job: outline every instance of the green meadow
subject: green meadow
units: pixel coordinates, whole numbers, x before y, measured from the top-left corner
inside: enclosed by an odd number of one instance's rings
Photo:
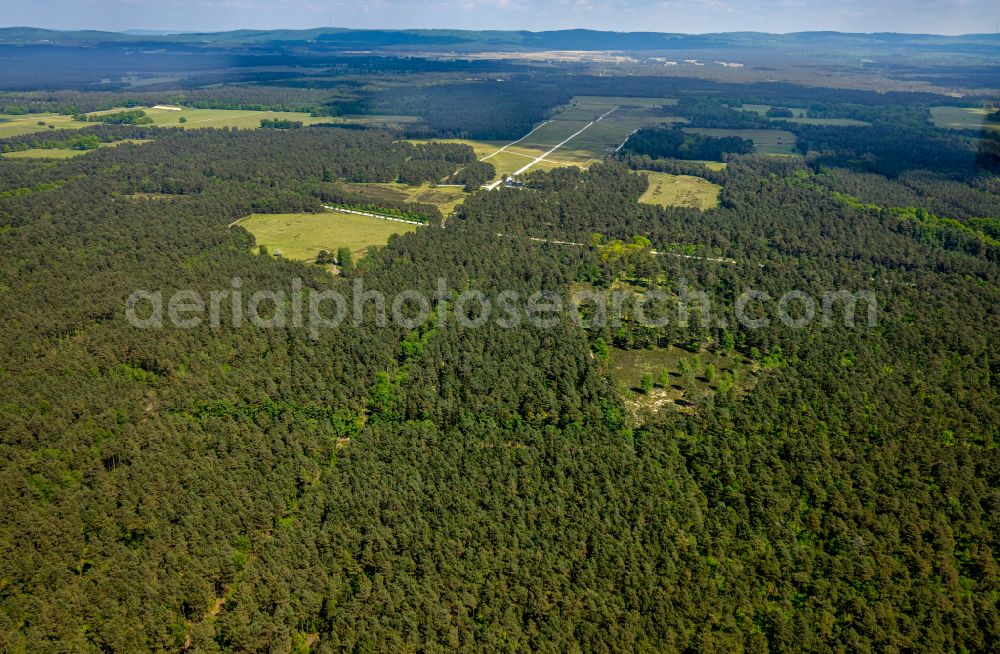
[[[664,206],[679,206],[702,209],[707,209],[717,206],[721,187],[702,178],[688,175],[676,175],[658,172],[642,171],[649,179],[649,185],[638,201],[643,203]]]
[[[384,246],[392,235],[415,231],[415,225],[335,211],[318,213],[272,214],[253,214],[238,224],[254,236],[258,245],[264,245],[271,254],[279,254],[284,258],[313,263],[322,249],[334,253],[341,247],[349,247],[356,259],[364,255],[371,246]]]
[[[4,138],[46,131],[50,129],[77,129],[89,126],[94,124],[74,120],[71,116],[52,114],[38,114],[20,115],[0,114],[0,138]]]
[[[950,129],[985,129],[1000,130],[1000,123],[988,122],[985,117],[992,111],[984,108],[975,108],[942,106],[930,108],[931,120],[936,127]]]

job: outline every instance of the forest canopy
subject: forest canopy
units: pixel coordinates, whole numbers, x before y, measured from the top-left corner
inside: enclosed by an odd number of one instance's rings
[[[658,158],[671,158],[689,160],[699,160],[722,161],[727,154],[747,154],[753,151],[753,141],[736,136],[717,137],[685,132],[678,128],[670,127],[640,129],[630,136],[622,149],[632,153]]]
[[[939,85],[955,77],[966,94],[991,82],[989,66],[944,65],[946,44],[989,58],[992,37],[935,39],[933,61],[831,69],[669,65],[645,55],[608,65],[607,54],[525,57],[529,42],[568,47],[584,35],[468,32],[240,32],[203,45],[204,35],[120,35],[96,46],[93,34],[0,32],[13,40],[43,37],[52,43],[0,45],[19,64],[0,74],[0,210],[0,545],[0,650],[15,652],[655,651],[660,652],[992,652],[1000,646],[1000,352],[1000,136],[980,123],[991,96],[948,96]],[[237,129],[156,128],[142,109],[163,103],[186,108],[293,111],[332,117],[321,127],[251,116]],[[291,213],[321,220],[335,237],[298,261],[277,255],[244,227],[247,216]],[[205,297],[228,319],[147,330],[128,318],[135,292],[168,298]],[[551,322],[461,324],[457,316],[473,304],[501,307],[504,295],[568,299]],[[365,250],[340,242],[332,206],[374,214],[364,220],[418,222]],[[266,324],[273,311],[296,316],[295,288],[335,309],[334,293],[361,317],[314,333],[301,321]],[[693,176],[718,186],[718,206],[639,202],[653,181],[679,195]],[[579,97],[597,98],[644,125],[615,150],[634,125],[562,116]],[[412,323],[380,320],[375,294],[427,298],[427,314]],[[796,137],[779,156],[757,151],[749,139],[684,132],[774,129]],[[551,153],[518,150],[516,141],[535,128],[578,130],[590,126]],[[493,184],[501,152],[526,168],[513,182]],[[499,41],[519,55],[508,60],[464,55]],[[890,36],[783,35],[844,45]],[[945,128],[932,122],[939,106],[976,119]],[[618,322],[598,320],[601,298],[621,298]],[[808,314],[810,299],[816,318],[793,326],[781,313]],[[608,34],[604,44],[656,36]]]

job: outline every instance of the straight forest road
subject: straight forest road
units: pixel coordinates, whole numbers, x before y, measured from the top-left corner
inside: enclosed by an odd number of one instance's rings
[[[535,127],[525,135],[514,141],[505,145],[496,151],[479,160],[481,161],[485,161],[498,154],[504,151],[509,147],[521,142],[537,130],[549,123],[553,121],[548,120],[541,123]]]
[[[322,205],[324,208],[332,211],[365,216],[391,221],[420,226],[426,226],[427,224],[422,222],[407,220],[373,212],[367,212],[330,206],[326,205]]]
[[[602,120],[619,107],[614,107],[609,110],[549,150],[538,157],[534,158],[513,174],[515,176],[522,174],[538,163],[544,160],[550,155],[570,141],[578,136],[596,123]],[[484,161],[489,158],[511,146],[525,139],[542,126],[553,121],[547,121],[536,127],[530,132],[516,141],[508,144],[499,150],[480,160]],[[483,187],[491,191],[498,187],[504,180],[500,179]]]

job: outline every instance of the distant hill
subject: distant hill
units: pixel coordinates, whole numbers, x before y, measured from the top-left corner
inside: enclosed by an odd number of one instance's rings
[[[995,55],[1000,47],[1000,34],[978,34],[946,36],[928,34],[811,32],[780,34],[745,32],[698,34],[643,32],[613,32],[579,29],[537,32],[521,31],[482,31],[434,29],[414,30],[358,30],[338,28],[321,28],[301,30],[241,30],[222,32],[172,34],[156,30],[132,30],[128,32],[80,31],[60,31],[26,27],[0,28],[0,44],[15,45],[37,44],[78,45],[144,43],[218,45],[311,44],[324,49],[388,48],[469,51],[498,50],[612,50],[635,51],[753,48],[864,51],[880,52],[907,49],[974,52]]]

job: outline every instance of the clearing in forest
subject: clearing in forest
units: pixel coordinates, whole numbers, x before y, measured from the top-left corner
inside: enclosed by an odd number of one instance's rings
[[[180,127],[188,129],[212,127],[259,128],[261,120],[266,119],[274,120],[278,119],[301,122],[305,125],[324,122],[331,122],[331,118],[313,117],[306,113],[269,111],[204,109],[180,108],[162,106],[158,108],[146,108],[142,109],[153,121],[156,126],[167,127]],[[182,117],[187,122],[180,122]]]
[[[663,206],[678,206],[702,209],[706,209],[718,206],[719,196],[721,187],[700,177],[685,175],[676,175],[660,172],[642,171],[649,179],[649,186],[640,198],[638,202]]]
[[[300,121],[305,126],[320,123],[334,123],[375,125],[396,124],[413,121],[412,117],[400,116],[330,117],[317,117],[301,112],[208,109],[197,109],[164,105],[153,107],[117,108],[93,112],[89,115],[107,114],[136,109],[143,111],[153,121],[153,125],[163,127],[179,127],[187,129],[212,127],[216,128],[231,127],[246,129],[259,128],[261,119]],[[0,138],[45,131],[51,129],[77,129],[100,124],[95,122],[76,121],[69,115],[49,114],[9,115],[0,113]]]
[[[942,106],[930,108],[931,120],[936,127],[950,129],[985,129],[1000,130],[1000,123],[987,121],[986,116],[992,111],[984,108],[976,108]]]
[[[182,127],[187,129],[210,127],[260,128],[260,120],[286,120],[303,123],[303,126],[326,124],[363,125],[374,127],[396,126],[420,120],[410,116],[348,116],[338,117],[316,116],[301,112],[241,110],[199,109],[160,106],[142,110],[151,117],[157,126],[172,127]],[[182,123],[179,119],[183,117],[187,121]]]
[[[334,254],[341,247],[348,247],[356,259],[364,255],[371,246],[384,246],[392,235],[415,231],[416,225],[336,211],[329,211],[320,213],[270,214],[255,214],[238,223],[254,236],[258,245],[265,246],[270,254],[279,254],[284,258],[314,263],[318,254],[322,249]]]
[[[341,183],[340,185],[367,198],[377,204],[382,200],[393,202],[404,202],[428,204],[437,206],[443,216],[447,216],[468,197],[461,186],[436,186],[429,184],[414,186],[398,183]]]
[[[683,132],[700,134],[717,138],[729,136],[735,136],[752,140],[757,152],[765,154],[795,154],[796,135],[791,132],[778,129],[729,129],[707,128],[688,128],[684,127]]]
[[[0,138],[5,138],[46,131],[50,129],[78,129],[94,124],[75,120],[70,116],[48,113],[46,114],[32,114],[22,115],[0,114]]]
[[[674,346],[663,348],[622,349],[612,346],[607,364],[607,373],[614,382],[634,419],[644,410],[657,410],[669,406],[685,412],[692,411],[695,403],[722,390],[727,392],[729,388],[742,390],[752,386],[756,378],[751,361],[737,352],[719,353],[704,351],[696,353]],[[643,389],[643,378],[648,375],[647,381],[652,381],[652,388]]]
[[[763,117],[767,117],[773,121],[785,121],[811,125],[828,126],[871,126],[871,123],[864,121],[852,119],[836,118],[812,118],[808,117],[808,110],[803,108],[789,107],[782,107],[789,109],[793,115],[792,117],[768,117],[767,113],[773,106],[771,105],[743,104],[740,109],[747,111],[752,111]]]

